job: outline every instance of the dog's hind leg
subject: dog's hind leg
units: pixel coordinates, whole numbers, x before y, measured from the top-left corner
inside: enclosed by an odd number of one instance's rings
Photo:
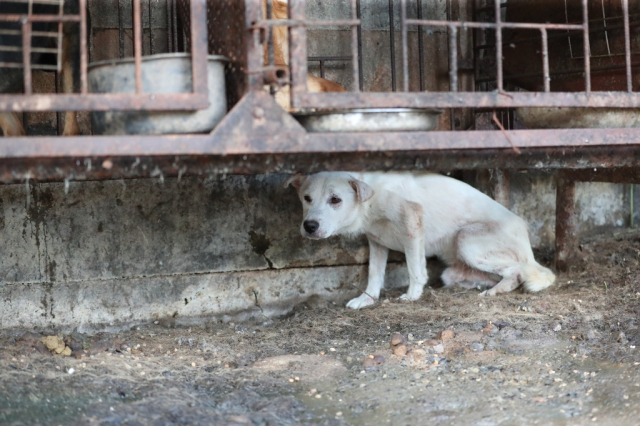
[[[445,286],[459,285],[466,288],[485,287],[490,287],[496,285],[497,281],[488,273],[474,269],[472,269],[463,264],[456,264],[449,267],[442,273],[441,278]]]
[[[353,309],[359,309],[374,304],[379,297],[382,288],[384,284],[384,278],[389,249],[369,239],[370,255],[369,260],[368,283],[367,287],[364,293],[348,302],[346,306]]]
[[[523,244],[529,244],[527,235],[518,235],[518,230],[510,229],[511,233],[502,228],[509,225],[494,223],[476,223],[463,227],[458,233],[456,242],[458,259],[471,268],[484,272],[502,277],[498,285],[480,294],[488,296],[511,291],[518,287],[522,279],[523,266],[532,256],[527,251]]]

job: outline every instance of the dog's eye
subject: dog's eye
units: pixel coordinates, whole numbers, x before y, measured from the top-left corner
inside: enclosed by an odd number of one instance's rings
[[[330,198],[330,203],[335,205],[341,203],[342,200],[339,198],[335,196],[334,196]]]
[[[311,203],[312,200],[310,196],[306,195],[305,197],[304,195],[304,200],[309,203]]]

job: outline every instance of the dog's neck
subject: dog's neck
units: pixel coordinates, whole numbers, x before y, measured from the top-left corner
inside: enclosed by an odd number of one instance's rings
[[[379,203],[375,202],[378,194],[374,194],[373,198],[358,205],[359,211],[355,214],[356,219],[350,224],[342,228],[338,234],[350,237],[357,237],[367,233],[371,227],[372,224],[380,220],[386,220],[387,218],[384,209],[380,208]]]

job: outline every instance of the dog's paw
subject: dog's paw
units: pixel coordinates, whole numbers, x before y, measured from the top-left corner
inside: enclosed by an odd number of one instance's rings
[[[375,300],[366,294],[363,294],[358,297],[353,299],[347,303],[346,307],[353,309],[360,309],[374,304]]]
[[[415,294],[411,294],[408,292],[399,297],[398,300],[402,301],[413,302],[411,301],[416,301],[420,298],[422,294],[421,293],[416,295]]]
[[[480,293],[479,292],[479,297],[494,296],[496,295],[496,291],[493,289],[489,289],[484,291]]]

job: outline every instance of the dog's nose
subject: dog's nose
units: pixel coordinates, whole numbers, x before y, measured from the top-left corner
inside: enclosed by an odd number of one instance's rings
[[[319,223],[316,221],[311,220],[303,222],[303,226],[304,228],[307,233],[312,234],[319,228]]]

